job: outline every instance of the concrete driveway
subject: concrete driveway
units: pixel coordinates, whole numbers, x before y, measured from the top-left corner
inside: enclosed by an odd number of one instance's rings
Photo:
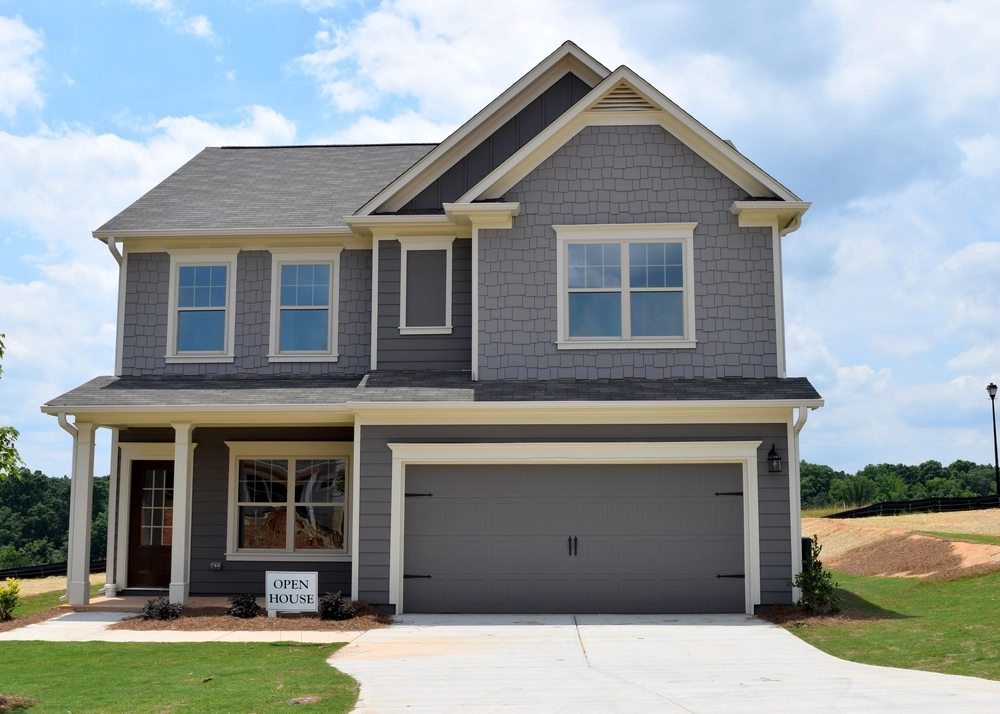
[[[395,627],[367,632],[334,655],[330,663],[361,681],[361,697],[356,711],[367,714],[472,712],[606,714],[615,713],[806,712],[813,714],[840,712],[971,713],[1000,711],[1000,682],[856,664],[826,655],[783,630],[748,616],[463,616],[399,616]]]

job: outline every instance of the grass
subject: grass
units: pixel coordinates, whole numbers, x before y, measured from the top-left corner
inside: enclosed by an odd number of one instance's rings
[[[947,581],[929,581],[912,578],[865,577],[834,573],[844,599],[843,608],[849,617],[839,622],[823,621],[789,629],[797,636],[827,653],[848,660],[870,664],[931,671],[1000,680],[1000,628],[997,623],[1000,606],[1000,571],[982,575],[969,576]],[[868,622],[850,619],[851,615],[883,618]]]
[[[821,518],[831,514],[837,513],[858,507],[844,504],[837,505],[816,508],[804,509],[801,512],[802,518]]]
[[[15,608],[14,613],[15,618],[47,610],[58,606],[62,604],[59,599],[65,592],[64,588],[59,590],[47,592],[29,596],[20,597],[18,607]],[[91,585],[91,598],[99,596],[98,590],[103,586],[97,585]]]
[[[989,535],[985,534],[960,534],[939,532],[933,531],[915,530],[910,532],[915,534],[929,536],[952,541],[958,541],[994,545],[1000,545],[1000,536]]]
[[[299,699],[298,709],[337,713],[350,711],[356,701],[358,688],[353,679],[329,666],[325,660],[342,645],[318,645],[293,643],[110,643],[1,642],[0,653],[3,695],[34,699],[30,714],[77,712],[235,712],[258,713],[288,711],[290,700]]]

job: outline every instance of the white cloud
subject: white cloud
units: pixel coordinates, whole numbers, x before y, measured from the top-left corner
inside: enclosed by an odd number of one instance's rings
[[[147,128],[147,136],[140,142],[78,128],[44,129],[25,137],[0,132],[0,237],[6,255],[20,257],[0,265],[0,326],[7,335],[8,348],[0,390],[0,423],[13,424],[22,430],[21,451],[29,466],[55,474],[64,474],[69,463],[68,440],[49,440],[55,422],[37,412],[40,404],[100,374],[110,374],[113,370],[118,268],[105,246],[91,237],[89,233],[166,177],[207,145],[259,145],[292,143],[296,125],[271,108],[250,107],[245,120],[231,125],[214,124],[192,117],[165,117]]]
[[[179,32],[214,41],[218,39],[214,32],[210,20],[204,15],[188,15],[181,9],[177,7],[173,0],[127,0],[133,4],[146,9],[159,15],[161,22]]]
[[[986,134],[978,138],[958,142],[958,146],[965,155],[962,165],[962,170],[971,176],[987,178],[1000,171],[1000,138],[990,134]]]
[[[21,106],[40,107],[44,104],[44,97],[38,86],[38,76],[42,68],[42,63],[36,56],[44,46],[40,32],[30,29],[19,17],[11,18],[0,17],[0,113],[12,118]]]
[[[403,143],[440,142],[456,128],[454,124],[432,122],[412,111],[407,111],[384,120],[369,116],[364,116],[348,127],[338,132],[315,139],[313,143],[324,144],[361,143]]]

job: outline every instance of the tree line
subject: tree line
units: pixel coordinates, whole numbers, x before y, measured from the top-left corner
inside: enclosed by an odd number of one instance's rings
[[[49,477],[38,471],[21,468],[13,477],[0,481],[0,570],[53,563],[65,562],[67,558],[70,500],[70,479]],[[105,557],[107,541],[108,503],[109,477],[94,477],[93,500],[93,515],[91,535],[91,557],[98,560]]]
[[[825,465],[801,462],[801,503],[804,508],[819,508],[843,505],[849,507],[887,501],[915,500],[931,497],[970,497],[996,494],[995,471],[992,465],[979,465],[969,461],[957,460],[945,467],[940,462],[931,460],[914,466],[901,464],[870,464],[853,474],[835,470]]]

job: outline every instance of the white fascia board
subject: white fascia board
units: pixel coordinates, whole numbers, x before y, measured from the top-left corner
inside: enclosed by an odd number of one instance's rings
[[[342,236],[351,237],[353,233],[348,226],[327,226],[323,227],[254,228],[208,229],[156,229],[93,231],[92,236],[103,241],[109,238],[126,239],[149,238],[182,238],[261,236]]]
[[[542,92],[534,91],[541,86],[547,86],[570,70],[586,82],[597,84],[610,74],[610,70],[602,65],[572,42],[567,41],[509,88],[358,210],[357,216],[369,215],[379,210],[397,210],[438,176],[536,98]]]
[[[471,237],[471,225],[457,225],[446,216],[438,215],[379,215],[375,216],[345,216],[344,219],[358,235],[374,239],[393,239],[400,236],[425,236],[448,235],[452,237],[467,238]]]
[[[779,230],[779,235],[783,236],[796,230],[800,227],[802,217],[812,204],[806,201],[735,201],[730,208],[730,212],[738,217],[740,227],[767,227],[777,223]]]
[[[772,197],[786,201],[799,201],[797,196],[628,68],[623,66],[607,77],[585,97],[484,178],[457,201],[464,204],[478,200],[500,198],[507,191],[585,127],[591,125],[615,125],[658,124],[753,196]],[[589,111],[622,81],[656,107],[658,111]]]
[[[469,204],[457,203],[444,203],[443,206],[446,216],[457,225],[467,225],[487,229],[511,229],[513,218],[520,214],[520,204],[516,202],[490,202]]]

